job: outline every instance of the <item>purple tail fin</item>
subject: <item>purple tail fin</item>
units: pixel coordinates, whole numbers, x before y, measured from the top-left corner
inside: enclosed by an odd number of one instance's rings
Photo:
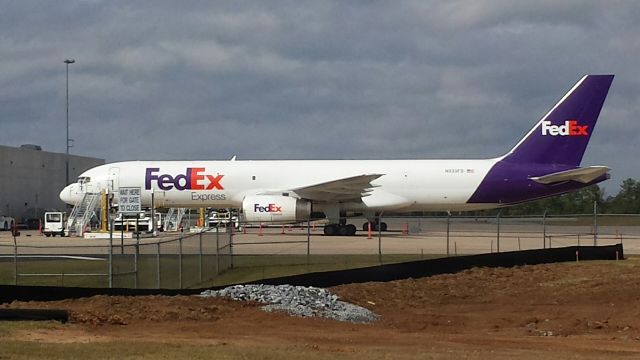
[[[614,75],[586,75],[561,99],[503,159],[504,161],[523,163],[556,164],[579,166],[594,128],[610,86],[613,80]]]

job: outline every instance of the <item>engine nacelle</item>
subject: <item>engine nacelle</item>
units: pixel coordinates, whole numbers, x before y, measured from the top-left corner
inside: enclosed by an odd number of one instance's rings
[[[310,201],[287,196],[269,195],[255,195],[245,197],[242,204],[244,219],[248,222],[292,222],[308,220],[311,213],[311,203]]]

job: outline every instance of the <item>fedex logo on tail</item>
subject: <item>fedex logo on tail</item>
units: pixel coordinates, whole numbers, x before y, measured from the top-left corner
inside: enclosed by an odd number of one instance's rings
[[[182,191],[183,190],[224,190],[221,181],[224,175],[217,175],[205,174],[205,168],[187,168],[185,174],[179,174],[174,176],[169,174],[159,174],[161,168],[146,168],[145,183],[145,189],[149,191],[152,187],[152,182],[156,182],[158,188],[166,191],[174,189]]]
[[[588,136],[588,125],[579,125],[578,120],[568,120],[562,125],[552,125],[551,121],[542,121],[542,135],[545,136],[549,135],[552,136]]]

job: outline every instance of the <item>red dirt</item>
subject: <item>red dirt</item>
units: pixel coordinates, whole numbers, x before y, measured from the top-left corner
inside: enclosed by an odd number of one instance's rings
[[[71,323],[57,328],[14,335],[36,341],[69,342],[70,338],[78,342],[114,341],[118,340],[171,343],[214,344],[233,344],[240,347],[253,348],[257,347],[284,348],[298,347],[321,354],[347,353],[357,357],[423,358],[426,354],[438,358],[518,358],[522,359],[555,358],[640,358],[640,260],[632,259],[618,262],[588,262],[502,268],[478,268],[455,274],[382,283],[370,283],[339,286],[331,289],[343,299],[369,308],[381,316],[379,321],[368,325],[344,323],[326,319],[308,319],[262,312],[258,305],[222,299],[177,296],[114,297],[100,296],[82,299],[47,302],[16,302],[1,306],[17,308],[47,308],[70,309],[72,316]]]

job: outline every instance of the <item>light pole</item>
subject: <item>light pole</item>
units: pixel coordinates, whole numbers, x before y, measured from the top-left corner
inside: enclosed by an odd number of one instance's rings
[[[70,146],[69,131],[69,65],[75,63],[75,59],[65,59],[64,62],[66,66],[66,155],[65,159],[66,171],[66,179],[65,186],[69,184],[69,150]]]

